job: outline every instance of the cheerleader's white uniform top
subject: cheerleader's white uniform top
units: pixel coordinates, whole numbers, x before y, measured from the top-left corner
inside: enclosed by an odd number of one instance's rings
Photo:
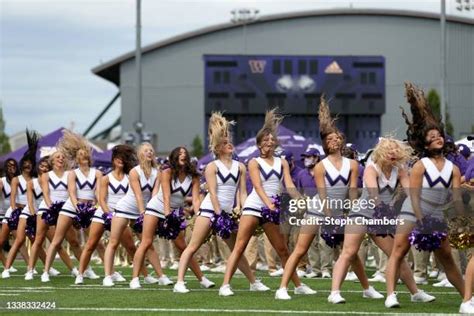
[[[170,211],[177,209],[184,206],[185,198],[191,191],[192,187],[192,177],[188,175],[181,183],[178,178],[171,180],[170,205]],[[158,193],[158,194],[151,199],[146,206],[145,214],[155,216],[161,219],[165,219],[163,194],[161,186]]]
[[[217,168],[216,176],[217,178],[217,198],[222,211],[231,214],[233,209],[237,189],[241,174],[240,173],[239,162],[233,159],[231,167],[229,170],[220,160],[215,160],[214,162]],[[210,218],[214,214],[215,210],[214,211],[209,192],[207,194],[201,204],[200,211],[198,215]]]
[[[140,211],[138,207],[135,195],[132,188],[130,187],[126,194],[119,200],[115,208],[114,216],[131,219],[136,219],[140,216]],[[155,168],[153,168],[150,177],[146,178],[145,174],[139,165],[133,168],[137,173],[139,177],[140,186],[142,194],[142,199],[145,206],[151,198],[152,191],[159,171]]]
[[[265,160],[260,157],[255,159],[259,165],[260,177],[262,186],[265,193],[269,198],[276,195],[280,194],[281,190],[281,182],[283,178],[283,168],[281,160],[282,159],[278,157],[274,157],[273,166],[270,166]],[[256,191],[254,187],[251,192],[248,196],[243,206],[242,215],[250,215],[258,217],[261,217],[262,207],[266,206],[264,202],[261,200]]]
[[[107,204],[111,212],[113,212],[119,200],[124,197],[129,189],[129,182],[128,175],[124,175],[123,179],[120,181],[115,178],[111,172],[107,176],[109,181],[107,192]],[[93,217],[92,221],[99,223],[104,224],[104,221],[102,217],[104,213],[102,209],[99,206]]]
[[[377,174],[378,198],[379,201],[385,203],[383,204],[391,205],[399,182],[398,173],[398,167],[392,167],[391,173],[389,178],[387,179],[385,175],[381,170],[377,164],[370,162],[367,166],[372,166],[375,170]],[[354,217],[360,216],[368,218],[372,218],[374,210],[367,207],[368,208],[361,208],[359,211],[353,210],[349,216]],[[368,201],[363,203],[361,202],[358,204],[361,205],[368,206],[368,202],[370,198],[368,190],[364,180],[363,188],[363,192],[360,198],[360,201]]]
[[[41,199],[43,195],[41,186],[40,185],[39,180],[38,178],[34,178],[33,180],[32,178],[33,184],[33,196],[35,205],[35,209],[38,209]],[[28,203],[27,203],[25,207],[23,209],[21,213],[20,218],[28,218],[31,214]]]
[[[321,161],[325,170],[325,174],[324,176],[327,199],[326,203],[332,211],[336,211],[340,212],[343,210],[332,206],[337,206],[342,205],[347,196],[352,171],[351,170],[351,166],[350,159],[342,157],[342,165],[339,171],[327,157]],[[315,216],[324,217],[325,215],[322,208],[318,207],[323,203],[316,203],[315,208],[308,209],[307,216]],[[318,194],[315,198],[319,199]]]
[[[2,219],[2,223],[7,223],[7,219],[11,216],[12,210],[10,206],[11,187],[9,182],[8,184],[8,182],[6,177],[2,177],[1,180],[3,184],[2,192],[3,194],[3,199],[0,212],[0,218]]]
[[[65,171],[62,177],[60,178],[56,175],[54,171],[48,171],[49,178],[48,185],[49,189],[49,193],[50,199],[52,203],[57,202],[64,202],[68,199],[69,195],[68,191],[67,182],[69,171]],[[48,208],[44,199],[43,199],[40,204],[38,208],[37,215],[42,215]]]
[[[77,200],[83,200],[92,201],[96,200],[96,189],[97,185],[96,168],[90,168],[87,176],[83,174],[81,170],[78,168],[74,170],[76,177],[76,190]],[[68,216],[73,218],[77,215],[77,211],[72,202],[70,198],[69,198],[64,205],[60,212],[60,214]]]
[[[452,187],[453,171],[454,167],[452,162],[446,159],[443,167],[440,171],[428,157],[421,158],[421,161],[425,168],[422,185],[420,199],[420,206],[423,217],[424,216],[429,214],[435,217],[442,219],[444,216],[443,212],[449,208],[450,190],[448,190]],[[410,197],[409,195],[404,202],[400,214],[400,218],[410,221],[416,222],[416,219]]]

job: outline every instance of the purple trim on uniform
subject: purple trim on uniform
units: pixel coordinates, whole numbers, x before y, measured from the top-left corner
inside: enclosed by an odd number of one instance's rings
[[[123,193],[127,193],[129,186],[128,184],[125,188],[122,184],[120,184],[116,187],[114,187],[109,181],[108,187],[109,185],[109,188],[115,193],[113,194],[117,194],[121,189]]]
[[[247,211],[245,210],[250,211],[252,211],[260,213],[263,211],[260,209],[261,210],[248,207],[244,207],[242,211]]]
[[[240,170],[239,168],[237,175],[238,176],[234,176],[230,171],[229,173],[225,178],[219,169],[217,172],[217,174],[223,183],[226,183],[229,179],[233,179],[235,183],[237,183],[240,177]]]
[[[22,195],[23,194],[24,196],[25,192],[26,194],[27,188],[24,188],[24,190],[21,184],[22,183],[19,183],[19,189]]]
[[[424,176],[430,186],[430,187],[434,187],[436,184],[441,183],[445,188],[449,188],[451,184],[453,178],[453,174],[452,172],[449,179],[447,183],[441,176],[436,179],[433,181],[432,179],[426,170],[425,169]]]
[[[199,212],[210,213],[214,214],[215,213],[214,210],[206,209],[199,209]]]
[[[141,187],[141,190],[142,192],[146,190],[147,188],[150,192],[154,189],[153,188],[150,184],[147,183],[145,186]]]
[[[388,191],[392,194],[394,193],[399,183],[399,180],[397,179],[395,186],[392,188],[388,183],[385,187],[381,188],[380,187],[378,183],[377,184],[379,189],[379,193],[383,193],[387,191]]]
[[[149,211],[157,214],[165,216],[164,215],[164,213],[160,212],[157,210],[152,208],[146,207],[145,211]]]
[[[139,217],[139,214],[135,213],[127,212],[115,209],[114,211],[117,213],[125,214],[128,215],[136,217]]]
[[[77,212],[64,209],[61,209],[60,212],[63,212],[71,214],[77,215]]]
[[[3,194],[5,198],[9,198],[11,194],[11,192],[8,194],[6,193],[5,188],[6,187],[2,187]]]
[[[337,182],[341,181],[344,185],[347,185],[349,182],[351,176],[351,172],[353,171],[349,171],[348,178],[344,178],[342,175],[338,175],[335,179],[332,179],[328,172],[325,173],[325,177],[328,181],[331,187],[332,186],[333,186],[338,183]]]
[[[276,170],[272,168],[268,174],[267,174],[263,169],[259,164],[259,169],[264,179],[267,180],[273,175],[274,175],[279,179],[281,179],[283,175],[282,168],[281,169],[279,174]]]
[[[184,196],[187,196],[191,189],[192,185],[192,184],[186,189],[188,190],[184,190],[180,185],[178,188],[171,190],[171,194],[173,194],[177,192],[182,192],[180,193]]]
[[[43,196],[43,192],[41,192],[37,195],[35,191],[36,190],[33,190],[33,194],[36,200],[37,200]]]
[[[81,184],[78,178],[76,178],[76,184],[79,189],[82,190],[87,186],[92,190],[95,188],[97,180],[97,178],[96,177],[92,183],[91,183],[87,180],[83,183]]]
[[[66,190],[68,188],[66,184],[64,182],[60,181],[56,184],[53,182],[51,178],[49,179],[49,183],[55,191],[56,190],[62,185]]]

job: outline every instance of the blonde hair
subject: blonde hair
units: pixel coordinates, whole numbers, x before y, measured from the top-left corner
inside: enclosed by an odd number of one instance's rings
[[[79,150],[84,150],[88,157],[89,165],[92,165],[92,149],[87,140],[82,136],[72,132],[71,130],[64,129],[62,138],[58,142],[57,146],[58,150],[64,154],[66,159],[70,164],[74,164],[76,161],[76,155]]]
[[[152,159],[151,163],[148,163],[145,158],[145,147],[149,147],[153,150],[153,154],[155,152],[151,144],[147,142],[142,142],[139,146],[137,150],[137,154],[139,165],[147,178],[151,175],[152,171],[152,169],[157,167],[156,159]]]
[[[218,156],[218,146],[222,143],[224,138],[228,138],[230,143],[232,142],[230,128],[236,123],[233,121],[229,121],[223,116],[221,112],[213,112],[209,121],[208,135],[209,137],[209,149],[214,155]]]
[[[337,133],[341,135],[342,135],[338,129],[335,123],[336,122],[336,118],[332,118],[328,103],[327,102],[324,95],[322,95],[320,99],[320,103],[318,111],[319,121],[319,125],[320,135],[322,140],[332,133]]]
[[[61,154],[65,156],[65,158],[66,158],[65,153],[60,150],[56,150],[49,156],[48,156],[47,160],[50,166],[51,166],[51,170],[53,169],[54,165],[54,159],[57,155]],[[69,168],[69,161],[66,159],[65,159],[64,164],[64,170],[68,170]]]
[[[259,130],[256,136],[256,142],[258,146],[266,135],[272,134],[275,139],[276,142],[277,140],[277,133],[279,125],[280,125],[284,118],[284,116],[279,113],[278,112],[278,107],[276,107],[266,112],[264,123],[263,127]]]
[[[390,150],[390,145],[395,144],[397,147],[399,152],[397,161],[396,165],[402,168],[406,166],[406,165],[413,157],[414,152],[412,148],[408,145],[390,136],[386,137],[382,137],[380,138],[371,155],[372,161],[380,167],[382,166],[382,161],[384,161],[387,154]]]

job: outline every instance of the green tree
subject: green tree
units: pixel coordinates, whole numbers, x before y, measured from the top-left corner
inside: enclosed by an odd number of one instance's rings
[[[5,128],[5,122],[3,118],[3,108],[0,102],[0,155],[2,155],[10,152],[11,150],[9,139],[8,135],[6,135],[4,130]]]
[[[199,135],[196,135],[192,142],[192,150],[191,152],[192,156],[197,157],[198,159],[202,157],[204,153],[204,150],[202,141]]]
[[[430,91],[429,89],[427,100],[434,114],[439,118],[441,118],[441,105],[440,98],[436,90],[435,89],[431,89]],[[445,128],[446,132],[448,135],[453,136],[454,134],[454,128],[452,122],[451,124],[450,116],[448,111],[446,111],[446,121]]]

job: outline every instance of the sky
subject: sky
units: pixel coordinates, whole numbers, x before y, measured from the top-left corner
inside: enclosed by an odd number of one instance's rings
[[[119,90],[116,86],[92,73],[91,69],[100,64],[135,49],[135,0],[0,0],[0,99],[6,124],[6,132],[10,135],[23,131],[26,127],[47,133],[61,126],[73,128],[82,133]],[[231,10],[239,8],[255,8],[260,10],[260,16],[278,13],[333,8],[382,8],[403,9],[428,12],[440,12],[440,0],[325,0],[262,0],[258,1],[224,0],[142,0],[142,46],[176,35],[211,25],[227,22],[231,19]],[[109,126],[121,114],[118,101],[91,134]],[[455,0],[447,0],[447,14],[474,17],[474,12],[457,12]]]

